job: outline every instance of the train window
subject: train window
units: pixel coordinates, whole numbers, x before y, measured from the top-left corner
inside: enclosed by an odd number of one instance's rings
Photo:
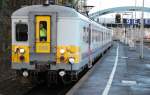
[[[39,26],[40,29],[39,30],[40,41],[47,41],[47,22],[45,21],[40,21]]]
[[[87,27],[84,27],[84,35],[83,33],[84,37],[84,42],[87,43],[88,43],[89,36],[89,32],[87,31],[89,31]]]
[[[102,42],[104,38],[104,32],[102,32]]]
[[[92,42],[94,42],[95,31],[96,30],[92,29]]]
[[[99,37],[98,32],[97,30],[96,32],[96,41],[98,42]]]
[[[83,27],[83,41],[86,42],[86,27]]]
[[[87,37],[86,35],[87,39],[86,37],[86,43],[89,43],[89,38],[90,40],[89,36],[90,38],[89,33],[89,29],[87,27],[87,34],[86,32]]]
[[[28,39],[28,25],[26,24],[16,24],[16,41],[27,41]]]

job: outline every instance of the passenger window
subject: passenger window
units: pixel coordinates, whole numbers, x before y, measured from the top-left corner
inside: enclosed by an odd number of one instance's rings
[[[86,29],[87,28],[83,27],[83,41],[86,42]]]
[[[47,41],[47,22],[45,21],[40,21],[39,26],[40,29],[39,30],[40,41]]]
[[[16,41],[27,41],[28,39],[28,25],[26,24],[16,24]]]

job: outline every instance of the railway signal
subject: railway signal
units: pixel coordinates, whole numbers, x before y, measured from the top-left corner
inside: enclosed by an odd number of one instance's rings
[[[121,23],[121,15],[120,14],[116,14],[115,19],[115,23]]]

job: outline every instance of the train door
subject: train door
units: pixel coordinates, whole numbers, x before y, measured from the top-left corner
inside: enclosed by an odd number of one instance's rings
[[[50,24],[51,20],[51,17],[49,16],[36,16],[35,21],[36,19],[36,24],[35,28],[36,26],[35,30],[36,28],[35,35],[35,42],[36,48],[35,49],[36,53],[50,53],[50,41],[51,27],[51,22]]]
[[[89,54],[89,61],[88,68],[91,68],[92,66],[92,58],[91,54],[92,54],[91,44],[91,40],[92,36],[91,38],[92,27],[90,23],[89,25],[88,32],[88,42]]]

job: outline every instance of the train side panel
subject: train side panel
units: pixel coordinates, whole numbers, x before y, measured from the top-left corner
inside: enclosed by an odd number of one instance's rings
[[[81,58],[80,53],[80,45],[79,47],[80,41],[80,36],[79,32],[80,34],[79,27],[78,18],[71,18],[63,17],[65,18],[60,17],[59,19],[58,17],[58,21],[57,28],[58,26],[57,39],[58,39],[57,42],[57,62],[56,66],[52,66],[51,69],[52,70],[56,70],[56,68],[68,70],[71,70],[71,65],[70,65],[68,60],[70,59],[68,58],[74,58],[75,60],[75,64],[74,62],[72,70],[77,70],[79,69],[78,65],[80,61]],[[64,53],[61,53],[61,51],[64,51]]]

